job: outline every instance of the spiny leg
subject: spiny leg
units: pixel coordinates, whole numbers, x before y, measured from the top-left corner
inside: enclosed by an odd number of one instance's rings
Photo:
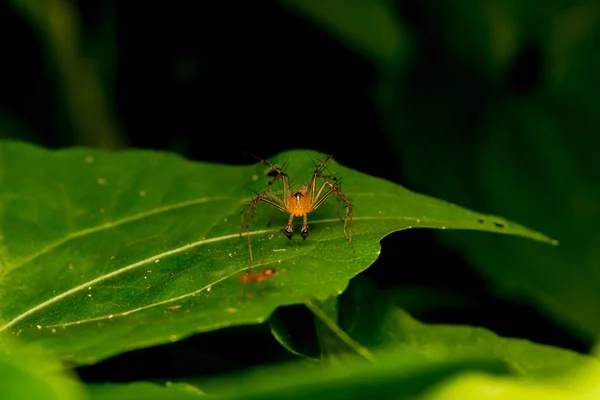
[[[274,165],[264,160],[259,159],[263,164],[268,166],[272,169],[267,175],[274,177],[268,182],[268,187],[266,192],[269,192],[269,197],[277,197],[272,193],[273,185],[278,179],[282,179],[284,188],[282,189],[285,195],[289,190],[289,184],[287,175],[281,170]],[[273,209],[270,209],[270,217],[269,221],[266,226],[269,227],[272,223],[274,219],[274,214]],[[287,204],[287,200],[284,196],[284,205]]]
[[[301,234],[304,240],[305,239],[306,239],[309,233],[308,220],[306,212],[303,216],[303,224],[301,230]]]
[[[285,228],[285,235],[289,238],[287,239],[291,239],[293,234],[293,222],[294,214],[290,214],[290,218],[289,216],[288,222]]]
[[[311,198],[315,199],[315,194],[317,183],[317,179],[321,177],[324,178],[330,178],[334,180],[336,179],[334,178],[336,177],[323,175],[321,171],[325,166],[326,163],[331,159],[333,155],[329,154],[317,165],[315,164],[316,168],[314,172],[313,171],[313,176],[311,180],[311,190],[310,194]]]
[[[251,266],[253,262],[253,256],[249,232],[250,222],[258,202],[262,201],[278,209],[283,212],[286,212],[288,198],[288,194],[290,190],[289,179],[286,173],[281,169],[269,162],[252,155],[255,158],[263,164],[271,168],[271,169],[267,175],[272,176],[272,179],[269,181],[267,190],[258,194],[242,211],[242,219],[240,229],[240,239],[245,225],[247,236],[250,261]],[[272,193],[273,184],[279,179],[281,179],[283,183],[283,200],[279,198]],[[271,220],[269,224],[271,223],[273,216],[271,213]],[[239,242],[239,238],[235,244],[236,246]]]
[[[343,219],[344,223],[344,233],[347,241],[352,247],[354,252],[354,248],[352,245],[352,225],[353,209],[349,201],[336,184],[326,181],[325,180],[317,193],[316,197],[312,199],[313,204],[312,207],[312,211],[316,210],[319,206],[323,204],[326,199],[334,192],[345,204],[346,211],[345,215]],[[324,192],[325,188],[329,188],[328,190]],[[350,223],[348,226],[348,219],[350,219]]]
[[[283,194],[284,202],[288,203],[286,202],[289,195],[290,189],[289,178],[287,174],[283,170],[283,166],[280,168],[270,162],[255,156],[251,155],[252,157],[256,159],[262,164],[272,169],[266,175],[273,177],[269,183],[270,186],[268,190],[270,191],[273,184],[280,178],[283,182]]]
[[[287,193],[289,193],[289,179],[286,173],[275,165],[252,154],[244,152],[246,154],[256,159],[262,164],[271,168],[271,169],[266,175],[273,177],[268,183],[268,187],[264,192],[260,193],[253,192],[258,196],[250,202],[242,211],[242,220],[240,232],[240,240],[244,227],[244,222],[246,214],[249,208],[251,208],[250,216],[251,216],[258,202],[265,196],[269,196],[273,201],[284,204],[284,213],[287,203]],[[283,201],[272,194],[273,185],[278,179],[282,179],[283,183],[283,190],[284,196]],[[271,213],[271,218],[267,226],[271,224],[273,217],[273,213]],[[234,245],[235,247],[239,243],[239,239]],[[274,207],[280,209],[276,204]]]
[[[239,238],[235,245],[239,244],[244,227],[246,228],[248,244],[248,248],[250,261],[250,267],[253,262],[253,256],[250,238],[249,231],[249,227],[252,216],[260,198],[259,195],[254,199],[243,209],[242,214],[242,218],[240,226],[240,231]]]
[[[266,226],[269,227],[270,227],[275,217],[273,208],[270,208],[270,216],[269,221]],[[272,193],[273,183],[274,182],[276,178],[273,178],[268,184],[268,186],[267,191],[271,193]]]
[[[253,256],[249,231],[251,220],[257,205],[261,201],[283,212],[287,212],[286,207],[282,200],[278,198],[268,190],[259,193],[244,209],[243,208],[240,235],[240,239],[244,228],[245,227],[248,244],[250,263],[251,266],[253,262]]]
[[[290,192],[291,192],[289,177],[283,170],[284,167],[287,162],[287,159],[283,164],[281,168],[267,161],[254,156],[258,160],[264,165],[271,168],[267,175],[273,177],[268,184],[269,186],[266,191],[272,194],[272,189],[274,184],[278,179],[282,179],[283,193],[283,199],[279,199],[274,195],[269,196],[277,199],[278,203],[282,204],[286,210],[288,204]],[[272,215],[268,225],[270,225],[274,216]],[[281,210],[285,212],[285,210]]]

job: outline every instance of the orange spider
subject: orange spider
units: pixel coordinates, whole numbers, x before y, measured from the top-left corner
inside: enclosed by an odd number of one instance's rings
[[[303,217],[303,223],[300,231],[304,240],[309,235],[308,214],[319,208],[331,194],[335,193],[345,204],[346,213],[343,219],[344,225],[344,234],[349,244],[351,244],[352,234],[352,218],[353,210],[349,201],[340,189],[340,180],[333,176],[323,174],[322,170],[333,155],[329,155],[322,160],[313,173],[310,184],[303,184],[298,191],[292,192],[290,186],[288,175],[279,168],[267,161],[257,158],[262,164],[271,168],[269,175],[274,177],[269,183],[268,189],[260,193],[256,193],[256,197],[243,209],[240,236],[241,236],[244,226],[247,234],[250,260],[252,265],[253,257],[249,232],[251,219],[258,203],[263,202],[282,212],[289,214],[288,222],[285,228],[285,234],[290,240],[293,235],[293,217]],[[283,198],[279,198],[271,191],[273,183],[281,178],[283,185]],[[319,178],[326,180],[317,188]]]

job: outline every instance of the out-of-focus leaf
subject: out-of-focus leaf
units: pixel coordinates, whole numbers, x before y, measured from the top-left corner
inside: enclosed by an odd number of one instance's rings
[[[475,71],[493,81],[503,78],[508,69],[514,64],[523,48],[528,45],[537,32],[532,28],[538,28],[537,22],[550,11],[549,6],[544,8],[536,7],[533,3],[516,0],[510,0],[499,2],[491,2],[484,0],[466,0],[459,5],[449,2],[438,2],[434,0],[421,2],[418,7],[423,11],[427,19],[437,27],[433,30],[438,33],[447,54],[454,58],[453,62],[458,62],[470,71]]]
[[[568,374],[550,380],[546,379],[536,380],[496,376],[480,373],[467,372],[459,375],[437,385],[424,395],[423,399],[439,400],[462,399],[466,400],[475,399],[522,400],[569,400],[573,399],[588,400],[598,399],[600,395],[600,386],[597,381],[600,373],[600,364],[594,363],[585,365]]]
[[[298,399],[315,398],[348,399],[380,398],[387,399],[408,399],[418,395],[436,383],[459,372],[472,370],[483,371],[493,374],[503,374],[507,372],[504,366],[492,360],[464,360],[454,363],[435,363],[408,349],[375,354],[378,363],[374,364],[361,359],[349,359],[343,364],[321,366],[313,363],[298,363],[290,365],[278,365],[254,369],[247,372],[209,379],[196,383],[207,393],[221,395],[228,399]]]
[[[419,227],[469,229],[518,235],[549,243],[550,238],[502,218],[485,215],[406,190],[401,186],[330,163],[328,171],[344,176],[343,189],[355,207],[353,247],[348,245],[333,199],[310,215],[311,235],[304,242],[300,236],[288,241],[281,229],[288,217],[279,212],[273,226],[266,229],[270,214],[267,205],[261,203],[251,225],[257,269],[272,265],[280,274],[262,284],[241,288],[240,277],[249,263],[246,240],[233,247],[240,234],[240,213],[249,199],[250,188],[262,190],[268,169],[261,165],[231,166],[188,162],[174,155],[149,151],[129,151],[116,154],[85,148],[51,151],[9,141],[0,143],[0,319],[0,330],[12,332],[24,340],[41,343],[72,363],[85,364],[129,350],[178,340],[195,333],[234,325],[263,322],[277,306],[301,303],[310,298],[322,299],[343,292],[349,279],[372,264],[380,252],[379,240],[394,231]],[[323,156],[310,151],[291,151],[279,157],[288,160],[288,173],[296,183],[310,178],[314,166],[311,159]]]
[[[441,384],[430,392],[423,396],[423,399],[440,400],[452,400],[456,399],[467,400],[491,399],[506,400],[551,400],[594,399],[597,397],[578,397],[578,394],[552,384],[526,381],[513,378],[489,376],[481,373],[466,373]]]
[[[575,109],[587,109],[594,114],[600,102],[600,81],[597,72],[600,67],[600,53],[596,51],[598,42],[600,38],[600,3],[595,0],[585,0],[573,1],[563,0],[553,7],[554,13],[546,13],[547,19],[539,22],[545,29],[540,35],[540,44],[545,54],[543,69],[545,77],[545,84],[544,89],[555,98],[563,100],[568,99],[565,103]]]
[[[57,73],[57,81],[60,82],[69,121],[74,127],[73,133],[80,144],[105,148],[118,148],[123,146],[123,141],[119,134],[119,130],[113,119],[106,93],[108,86],[102,82],[99,72],[101,64],[110,58],[107,53],[95,59],[83,49],[83,35],[81,31],[81,22],[74,4],[66,0],[48,0],[44,1],[28,0],[12,0],[12,6],[36,29],[48,57],[56,67],[51,71]],[[103,40],[108,38],[105,30]],[[112,77],[113,71],[106,73]],[[105,48],[111,46],[105,42]]]
[[[322,359],[332,365],[344,363],[350,358],[359,356],[368,361],[375,362],[371,351],[360,343],[354,340],[338,326],[338,309],[337,298],[332,297],[323,301],[312,299],[305,303],[307,307],[313,313],[318,340],[321,350],[321,355]]]
[[[477,327],[450,325],[434,325],[424,324],[414,319],[391,301],[393,295],[378,290],[368,280],[357,277],[351,283],[350,287],[340,298],[340,325],[354,340],[372,350],[378,349],[403,348],[420,353],[428,359],[438,362],[453,362],[467,358],[488,358],[504,362],[516,374],[537,378],[547,378],[570,372],[573,368],[586,364],[595,365],[597,360],[571,351],[544,345],[540,345],[526,340],[499,337],[489,330]]]
[[[62,370],[61,364],[48,353],[36,347],[25,347],[10,337],[4,336],[0,348],[0,398],[8,400],[25,400],[36,399],[59,400],[86,400],[87,396],[83,386],[77,380],[74,376]]]
[[[308,306],[323,323],[320,333],[328,329],[327,341],[321,341],[321,346],[327,360],[334,361],[344,359],[346,363],[349,355],[376,363],[382,355],[403,349],[410,354],[417,354],[434,363],[456,363],[465,360],[495,360],[516,375],[536,379],[550,379],[572,371],[578,367],[599,364],[596,359],[559,348],[533,343],[526,340],[499,337],[486,329],[468,326],[434,325],[424,324],[414,319],[393,302],[394,292],[381,292],[367,278],[355,277],[347,290],[339,299],[339,320],[325,311],[327,307],[318,302],[307,302]]]
[[[90,400],[136,400],[140,399],[147,400],[192,400],[207,397],[205,393],[193,386],[184,383],[168,384],[164,386],[148,382],[136,382],[127,384],[92,384],[87,386],[90,394]]]
[[[319,346],[312,313],[302,305],[294,305],[296,306],[278,307],[270,317],[268,322],[272,334],[279,343],[289,351],[296,355],[315,360],[320,358],[321,350]]]
[[[484,273],[512,289],[522,291],[563,320],[592,338],[600,333],[600,268],[599,235],[600,213],[600,190],[595,182],[600,182],[600,164],[593,150],[594,144],[600,145],[599,137],[586,132],[588,124],[600,127],[600,118],[589,116],[583,122],[575,120],[576,115],[566,109],[549,104],[546,108],[529,102],[497,108],[500,114],[489,113],[481,126],[487,133],[477,156],[480,167],[474,177],[484,191],[482,198],[489,207],[496,207],[513,216],[549,228],[561,241],[561,245],[547,252],[515,242],[501,240],[494,242],[475,238],[467,245],[470,256]],[[490,260],[479,247],[497,248],[499,257]],[[458,244],[461,240],[451,235],[447,237]]]
[[[600,66],[600,53],[592,51],[600,38],[600,30],[595,22],[600,18],[600,4],[585,0],[578,2],[551,2],[551,7],[536,16],[539,43],[534,43],[543,54],[539,73],[541,82],[537,87],[538,92],[520,95],[502,90],[486,93],[466,75],[464,80],[438,79],[437,86],[422,90],[423,81],[405,77],[392,96],[381,97],[381,104],[390,133],[402,157],[408,182],[431,194],[471,207],[498,210],[504,215],[545,229],[561,240],[561,245],[548,251],[505,238],[490,239],[485,237],[445,235],[439,237],[465,253],[471,262],[496,284],[496,288],[503,293],[539,305],[585,339],[595,339],[600,332],[600,280],[597,226],[600,222],[599,158],[596,151],[600,144],[598,109],[600,89],[596,66]],[[386,85],[382,85],[382,93],[390,91]]]
[[[378,65],[396,69],[411,53],[411,39],[393,6],[393,2],[386,0],[332,0],[324,1],[302,0],[278,0],[289,8],[303,15],[336,38]]]
[[[31,129],[24,121],[9,113],[0,110],[0,139],[8,139],[27,140],[31,140],[33,137]]]
[[[563,104],[538,101],[498,104],[481,117],[480,139],[462,146],[456,141],[429,133],[420,136],[427,138],[426,142],[407,136],[398,139],[398,148],[407,153],[405,158],[409,177],[434,195],[446,197],[473,207],[485,207],[545,229],[561,241],[561,245],[545,251],[536,246],[505,239],[489,240],[485,237],[444,235],[439,238],[464,251],[475,267],[496,283],[496,288],[505,294],[539,305],[585,337],[592,339],[600,332],[599,270],[595,267],[600,261],[597,244],[600,240],[597,227],[600,223],[600,192],[594,183],[600,180],[598,160],[594,150],[600,143],[599,137],[588,130],[590,126],[600,126],[600,119],[585,112],[571,110]],[[410,155],[429,150],[430,163]],[[445,124],[442,116],[439,120],[440,127]]]

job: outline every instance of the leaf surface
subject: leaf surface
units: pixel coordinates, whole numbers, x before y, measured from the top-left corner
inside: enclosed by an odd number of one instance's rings
[[[268,205],[260,203],[251,226],[256,271],[269,266],[278,270],[278,275],[260,285],[241,285],[240,276],[250,263],[245,239],[234,247],[240,233],[240,212],[250,199],[251,189],[264,191],[268,169],[261,165],[233,166],[190,162],[172,154],[137,150],[114,153],[82,148],[52,151],[17,142],[0,142],[0,331],[11,332],[24,340],[40,342],[70,362],[84,365],[129,350],[178,340],[194,333],[218,329],[227,326],[263,322],[277,306],[300,303],[309,298],[323,298],[343,292],[349,279],[369,266],[380,254],[379,240],[391,232],[412,228],[471,229],[523,236],[543,242],[552,242],[548,237],[505,219],[481,214],[410,191],[398,185],[344,167],[331,161],[328,171],[344,178],[342,188],[354,206],[353,248],[346,243],[340,218],[341,208],[332,198],[308,217],[312,233],[304,242],[298,234],[289,241],[281,231],[288,217],[277,211],[271,226],[267,226],[271,215]],[[308,181],[314,168],[312,160],[323,156],[309,151],[292,151],[276,157],[287,162],[287,171],[296,188]]]
[[[61,370],[63,366],[50,354],[37,346],[23,346],[9,336],[3,335],[0,350],[0,381],[2,385],[0,389],[0,398],[14,400],[46,399],[51,400],[86,400],[87,398],[84,386],[71,374]]]
[[[354,50],[374,63],[391,69],[401,67],[408,57],[412,49],[411,38],[408,31],[402,22],[393,11],[390,2],[383,0],[330,0],[325,2],[300,0],[279,0],[283,5],[304,17],[348,47]]]
[[[582,355],[573,351],[551,346],[538,344],[522,339],[501,337],[482,327],[436,324],[425,324],[413,318],[393,302],[393,293],[379,290],[367,279],[356,277],[340,300],[340,328],[357,342],[373,351],[377,349],[405,349],[417,352],[433,362],[456,362],[463,359],[491,359],[504,363],[515,374],[538,379],[550,379],[564,374],[578,367],[587,365],[596,367],[600,366],[595,358]]]
[[[198,389],[192,386],[183,383],[169,384],[164,386],[148,382],[135,382],[126,384],[94,384],[88,385],[88,390],[90,394],[90,400],[135,400],[139,399],[150,400],[191,400],[204,398],[208,397]]]
[[[545,395],[555,393],[550,398],[574,398],[583,393],[597,393],[598,359],[559,348],[533,343],[526,340],[500,337],[485,329],[468,326],[453,326],[424,324],[414,319],[393,302],[393,292],[379,290],[365,277],[355,277],[339,300],[340,326],[329,318],[329,306],[318,305],[313,300],[309,306],[330,329],[327,342],[321,341],[328,363],[311,369],[309,364],[288,369],[279,368],[275,371],[264,369],[234,377],[225,378],[217,387],[236,398],[278,398],[324,397],[342,393],[341,398],[358,398],[376,395],[385,398],[412,398],[417,395],[434,399],[477,398],[541,398]],[[336,334],[339,338],[337,344],[331,340]],[[346,357],[353,352],[355,357]],[[250,390],[249,383],[255,382]]]

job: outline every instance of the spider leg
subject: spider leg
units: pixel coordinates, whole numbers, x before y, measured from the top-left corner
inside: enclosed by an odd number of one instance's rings
[[[285,228],[285,235],[289,238],[287,239],[291,239],[293,234],[293,222],[294,214],[290,214],[290,218],[289,216],[288,222]]]
[[[324,181],[315,198],[311,199],[313,203],[310,211],[316,210],[330,195],[334,193],[345,203],[346,212],[343,219],[344,223],[344,233],[347,241],[352,247],[354,252],[354,248],[352,245],[352,225],[353,209],[350,202],[337,185],[337,183],[332,183],[328,181]],[[348,218],[350,222],[348,225]]]
[[[275,196],[270,190],[267,190],[257,194],[255,198],[243,209],[240,230],[240,238],[245,227],[247,237],[250,261],[251,266],[253,261],[253,256],[249,231],[252,217],[259,202],[264,202],[283,212],[287,212],[285,205],[282,200]]]
[[[270,227],[274,219],[274,212],[273,208],[270,208],[270,217],[269,221],[266,226],[269,227]],[[272,192],[273,183],[276,178],[276,177],[271,181],[269,182],[267,191],[272,193],[271,190]]]
[[[309,231],[307,214],[305,213],[303,216],[303,224],[301,230],[301,234],[304,240],[305,239],[306,239],[308,235]]]
[[[329,154],[317,165],[315,164],[316,168],[314,172],[313,171],[313,176],[311,180],[311,190],[310,192],[311,198],[314,198],[317,184],[317,179],[321,177],[326,178],[330,178],[334,180],[336,179],[332,176],[327,176],[323,175],[321,171],[325,166],[326,163],[332,158],[333,154]]]
[[[283,181],[283,197],[286,202],[289,195],[289,187],[290,189],[289,179],[288,175],[283,171],[283,167],[287,161],[287,160],[281,168],[270,162],[255,156],[251,154],[248,154],[257,160],[262,164],[269,167],[270,171],[266,175],[273,177],[269,183],[270,186],[268,190],[270,191],[270,189],[275,182],[280,179]]]

